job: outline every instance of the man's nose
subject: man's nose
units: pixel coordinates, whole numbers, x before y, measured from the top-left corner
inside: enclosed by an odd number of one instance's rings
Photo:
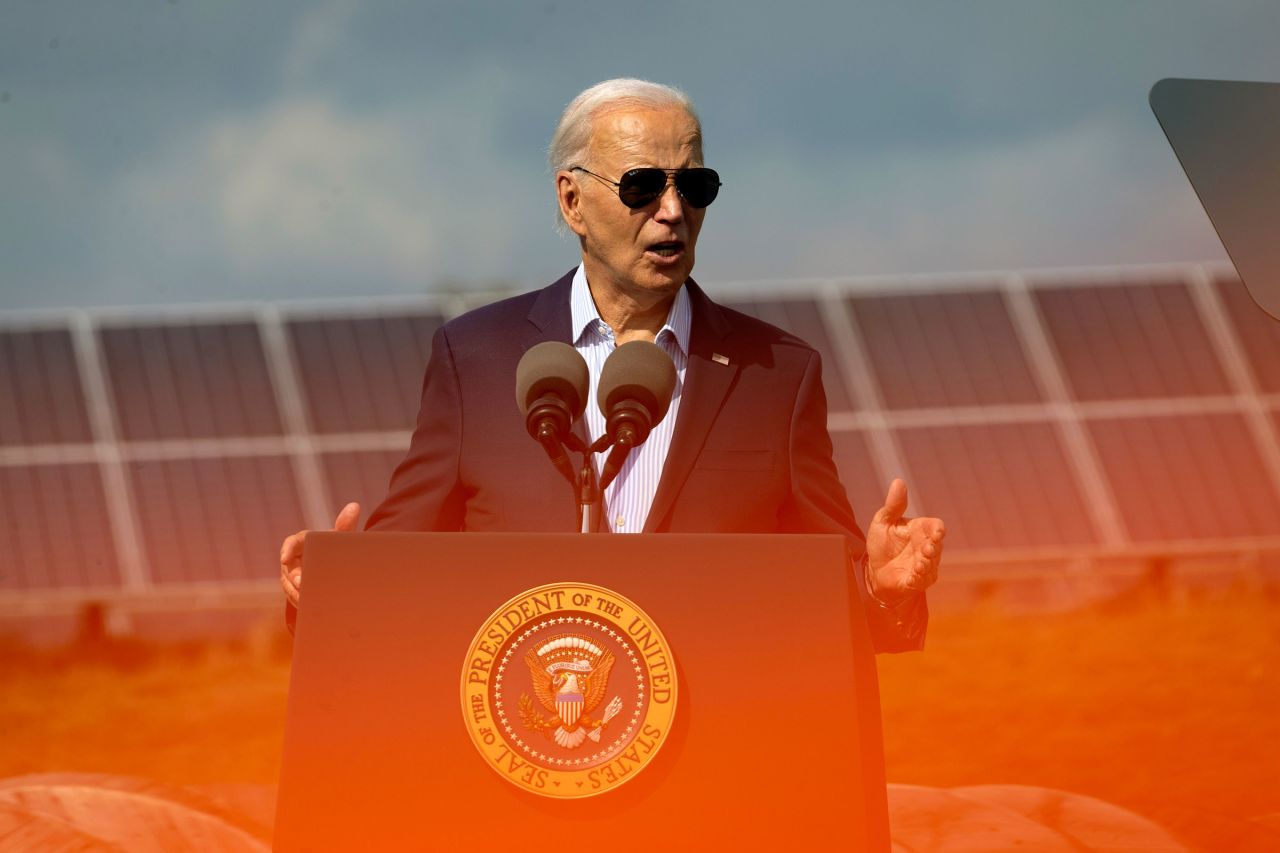
[[[662,193],[659,197],[659,206],[656,217],[662,221],[679,221],[683,219],[684,209],[684,200],[676,188],[673,175],[668,175],[667,183]]]

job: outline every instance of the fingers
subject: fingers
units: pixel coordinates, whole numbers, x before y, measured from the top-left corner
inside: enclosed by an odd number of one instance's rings
[[[928,561],[925,565],[914,574],[911,583],[914,588],[922,591],[927,589],[937,581],[938,575],[938,564],[933,561]]]
[[[944,533],[930,539],[920,548],[920,555],[913,576],[917,589],[926,589],[937,581],[943,546],[941,538]]]
[[[884,505],[876,514],[877,520],[891,524],[900,519],[907,510],[908,502],[908,496],[906,484],[901,478],[895,478],[889,486]]]
[[[296,605],[302,593],[302,552],[306,542],[307,534],[306,530],[299,530],[290,537],[285,537],[284,541],[280,546],[280,588],[284,588],[284,596]]]
[[[280,556],[280,562],[282,566],[299,564],[303,553],[305,539],[308,531],[302,530],[286,538],[282,544]]]
[[[288,600],[296,606],[299,602],[302,579],[301,567],[304,551],[305,541],[308,531],[304,530],[287,537],[282,544],[280,554],[280,570],[281,586]],[[343,532],[355,530],[358,523],[361,509],[358,503],[352,502],[345,505],[335,519],[334,530]]]
[[[945,531],[938,533],[925,533],[919,549],[921,554],[926,558],[934,560],[938,560],[942,554]]]
[[[281,584],[286,597],[296,606],[300,597],[301,575],[301,563],[307,531],[300,531],[285,539],[281,546],[280,561]]]
[[[296,607],[300,599],[301,571],[299,568],[291,571],[282,571],[281,576],[281,585],[287,599]]]
[[[926,589],[937,581],[946,530],[942,520],[934,518],[910,519],[909,526],[911,532],[910,541],[907,551],[910,555],[905,588],[917,591]]]
[[[946,527],[940,518],[920,518],[904,519],[911,541],[919,546],[929,543],[941,544],[946,534]]]
[[[361,511],[359,503],[351,502],[346,504],[338,514],[335,520],[333,529],[336,531],[347,532],[355,530],[358,522]]]
[[[934,584],[937,580],[938,574],[938,561],[917,557],[903,573],[898,582],[898,589],[901,594],[907,594],[924,591]]]

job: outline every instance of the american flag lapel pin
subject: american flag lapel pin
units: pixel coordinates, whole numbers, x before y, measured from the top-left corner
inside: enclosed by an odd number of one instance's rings
[[[717,363],[723,365],[729,365],[729,358],[726,356],[719,353],[712,353],[712,360]]]

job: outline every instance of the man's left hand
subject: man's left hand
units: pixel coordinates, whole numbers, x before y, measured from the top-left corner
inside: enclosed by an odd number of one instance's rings
[[[936,581],[945,533],[945,524],[938,518],[903,518],[908,505],[907,485],[900,479],[894,479],[889,488],[884,506],[874,514],[867,531],[868,568],[872,587],[876,597],[887,604],[894,604],[917,592],[925,590]]]

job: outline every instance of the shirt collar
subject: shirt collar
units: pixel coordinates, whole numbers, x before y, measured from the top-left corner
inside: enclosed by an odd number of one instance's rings
[[[587,330],[593,328],[596,321],[606,328],[589,290],[584,265],[579,264],[572,281],[570,299],[572,330],[572,339],[575,345],[579,344]],[[665,323],[658,333],[659,337],[665,332],[673,338],[683,354],[688,355],[691,323],[691,306],[686,286],[681,286],[677,292]]]

